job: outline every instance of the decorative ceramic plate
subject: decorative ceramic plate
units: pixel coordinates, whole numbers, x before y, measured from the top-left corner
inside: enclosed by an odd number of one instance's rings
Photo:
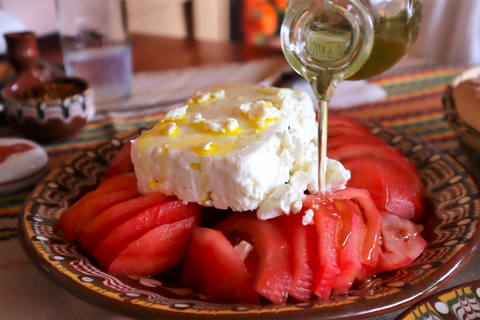
[[[429,319],[446,320],[480,319],[480,280],[478,280],[454,287],[431,296],[423,300],[402,314],[397,320],[431,320]]]
[[[426,188],[431,206],[423,235],[428,242],[427,247],[414,263],[395,271],[382,273],[367,283],[355,285],[348,294],[333,295],[330,300],[317,300],[307,303],[288,301],[286,305],[280,306],[266,303],[261,305],[219,304],[208,302],[188,289],[179,285],[177,270],[155,278],[136,278],[107,274],[91,257],[86,255],[75,243],[65,241],[55,231],[54,224],[62,212],[88,191],[94,189],[108,168],[109,162],[128,136],[124,135],[105,141],[93,148],[80,153],[48,175],[34,190],[27,201],[19,221],[20,238],[26,252],[38,266],[58,284],[83,299],[123,314],[138,318],[149,318],[176,319],[211,317],[215,318],[312,319],[364,318],[389,312],[412,305],[439,288],[462,267],[467,263],[479,248],[480,208],[479,192],[471,177],[456,161],[435,149],[427,143],[389,129],[366,123],[377,135],[406,154],[418,167]]]

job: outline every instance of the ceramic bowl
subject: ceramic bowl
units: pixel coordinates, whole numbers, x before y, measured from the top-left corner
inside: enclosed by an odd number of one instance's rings
[[[7,119],[14,129],[23,135],[39,142],[55,142],[69,139],[76,135],[85,125],[95,112],[92,91],[84,80],[78,78],[68,77],[64,77],[55,79],[42,85],[31,88],[19,94],[13,94],[11,90],[3,89],[1,93],[2,101],[6,111]]]
[[[458,111],[453,96],[453,92],[456,86],[457,86],[462,82],[471,79],[480,78],[480,65],[463,72],[450,82],[444,94],[442,101],[443,102],[445,118],[451,127],[455,132],[459,139],[460,145],[467,155],[468,155],[478,163],[480,160],[480,132],[474,128],[465,123]]]

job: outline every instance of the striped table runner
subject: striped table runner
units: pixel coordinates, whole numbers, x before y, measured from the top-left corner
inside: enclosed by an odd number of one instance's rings
[[[443,117],[442,96],[448,83],[456,76],[466,68],[462,67],[450,67],[418,71],[411,73],[391,75],[377,78],[371,81],[383,87],[388,92],[388,97],[381,101],[345,109],[330,111],[334,113],[340,113],[361,119],[374,121],[384,126],[389,126],[434,143],[440,148],[454,156],[459,155],[458,143],[453,132]],[[175,103],[170,105],[143,106],[136,108],[131,108],[127,111],[123,110],[116,110],[98,113],[93,121],[87,125],[75,139],[63,143],[44,145],[49,155],[49,170],[54,168],[80,150],[93,145],[102,140],[141,126],[149,126],[157,122],[165,111],[171,107],[175,107]],[[17,234],[16,225],[17,216],[30,190],[20,192],[5,196],[0,196],[0,241],[16,238]]]

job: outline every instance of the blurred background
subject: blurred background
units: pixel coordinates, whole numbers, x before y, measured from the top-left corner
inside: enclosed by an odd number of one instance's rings
[[[287,0],[126,0],[129,28],[130,32],[157,35],[178,38],[191,38],[207,41],[243,41],[264,46],[280,46],[278,34]],[[406,59],[411,63],[423,64],[433,61],[437,63],[456,63],[466,65],[480,64],[480,4],[480,0],[423,0],[423,19],[418,41],[410,51]],[[39,37],[55,33],[57,29],[56,24],[55,0],[0,0],[0,34],[10,31],[25,29],[34,31]],[[5,51],[4,39],[0,36],[0,55]]]

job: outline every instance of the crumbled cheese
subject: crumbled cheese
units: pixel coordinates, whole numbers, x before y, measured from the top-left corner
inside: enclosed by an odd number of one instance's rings
[[[253,246],[249,243],[243,240],[233,248],[235,248],[235,249],[239,254],[243,261],[244,260],[245,260],[253,249]]]
[[[166,113],[165,117],[164,115],[164,120],[169,120],[171,121],[180,120],[184,118],[187,112],[188,106],[189,105],[184,105],[186,106],[179,107],[175,109],[173,109]]]
[[[302,219],[302,224],[305,225],[309,225],[314,223],[313,220],[314,213],[312,209],[307,209],[309,210],[306,210],[304,215]]]

